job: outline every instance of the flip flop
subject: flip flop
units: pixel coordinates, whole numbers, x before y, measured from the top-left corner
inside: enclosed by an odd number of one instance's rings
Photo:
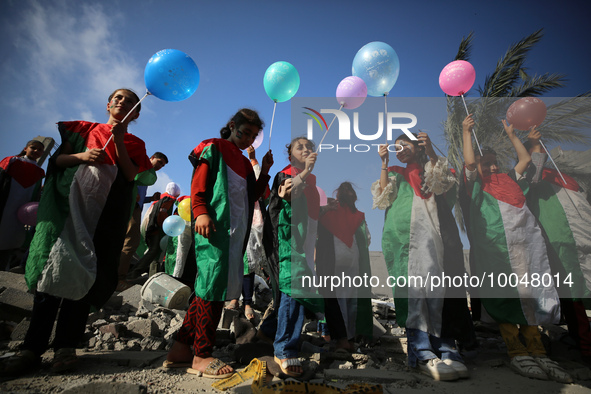
[[[294,372],[289,370],[288,368],[293,366],[297,366],[301,367],[301,362],[299,358],[289,358],[283,361],[283,362],[275,356],[274,355],[274,360],[279,366],[284,374],[296,378],[301,376],[303,372],[301,373]]]
[[[214,358],[207,366],[204,372],[192,368],[188,368],[186,371],[187,373],[195,375],[206,378],[215,379],[223,379],[232,376],[235,372],[228,373],[224,374],[218,374],[216,373],[226,365],[228,365],[219,359]]]
[[[171,368],[189,368],[192,366],[192,362],[175,362],[167,360],[166,359],[163,363],[162,367],[166,369]]]

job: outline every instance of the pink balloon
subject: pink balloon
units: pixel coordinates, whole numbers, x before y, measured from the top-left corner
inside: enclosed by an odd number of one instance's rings
[[[253,148],[256,149],[261,145],[264,137],[263,130],[260,130],[257,136],[252,144]]]
[[[324,206],[327,205],[327,197],[325,192],[320,187],[316,186],[320,197],[320,206]]]
[[[459,96],[468,92],[473,85],[475,80],[475,69],[469,62],[462,60],[457,60],[446,65],[441,72],[439,78],[439,84],[444,93],[451,96]]]
[[[545,119],[547,112],[546,106],[542,100],[532,97],[525,97],[514,102],[508,109],[506,116],[508,122],[516,128],[522,130],[528,130],[533,126],[539,126]]]
[[[32,226],[36,225],[37,221],[37,213],[39,202],[31,202],[21,206],[17,212],[17,216],[20,222],[26,225]]]
[[[354,76],[349,76],[342,80],[337,87],[336,92],[337,101],[347,109],[355,109],[362,105],[367,96],[367,85],[360,77]]]

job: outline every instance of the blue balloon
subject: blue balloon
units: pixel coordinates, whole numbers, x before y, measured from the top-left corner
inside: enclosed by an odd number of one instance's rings
[[[190,97],[196,90],[199,84],[200,78],[199,70],[193,59],[183,52],[175,49],[165,49],[158,52],[151,57],[146,66],[144,76],[146,87],[148,92],[161,99],[167,101],[181,101]]]
[[[360,49],[355,56],[352,67],[352,74],[363,79],[367,86],[368,91],[368,95],[376,97],[385,95],[390,91],[396,82],[398,77],[400,68],[398,56],[392,47],[385,43],[376,41],[367,44]]]
[[[176,237],[183,233],[185,226],[185,222],[180,216],[176,215],[171,215],[165,219],[162,225],[163,230],[165,234],[171,237]]]
[[[269,66],[265,73],[263,82],[266,93],[274,102],[282,102],[290,100],[298,91],[300,83],[299,73],[293,65],[284,61],[278,61]]]

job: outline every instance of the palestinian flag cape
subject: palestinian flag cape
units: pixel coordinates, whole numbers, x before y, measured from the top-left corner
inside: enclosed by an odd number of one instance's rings
[[[204,199],[207,203],[207,212],[213,221],[216,229],[208,240],[195,232],[195,248],[198,275],[195,285],[196,296],[208,301],[224,301],[239,298],[242,290],[243,267],[243,258],[252,220],[255,198],[255,176],[250,162],[234,144],[224,139],[210,139],[204,141],[193,150],[189,157],[196,169],[205,162],[208,166],[207,177],[204,181],[206,188]],[[192,188],[192,199],[196,196]],[[192,184],[196,184],[194,178]],[[195,170],[193,177],[197,174]]]
[[[353,213],[349,207],[338,205],[338,209],[329,211],[320,217],[318,228],[318,239],[316,251],[316,268],[318,276],[335,276],[342,278],[346,276],[353,278],[371,277],[371,273],[369,256],[367,227],[364,213],[359,211]],[[343,283],[331,293],[330,288],[322,287],[320,293],[325,297],[336,298],[346,328],[347,338],[354,338],[359,334],[371,339],[373,332],[373,313],[371,301],[371,288],[357,287],[352,283]]]
[[[542,283],[531,284],[533,274],[548,277],[551,273],[544,239],[540,228],[534,216],[527,206],[524,191],[527,192],[528,183],[524,178],[517,183],[514,169],[508,174],[493,174],[483,180],[478,174],[472,188],[466,188],[466,177],[464,168],[461,196],[463,213],[474,257],[471,263],[472,275],[485,276],[487,281],[480,289],[481,301],[490,316],[500,323],[536,325],[558,323],[560,316],[559,298],[552,281],[547,287]],[[512,277],[517,280],[514,287],[504,283],[504,279]],[[490,289],[491,277],[495,287]]]
[[[405,167],[393,166],[388,168],[388,176],[393,182],[393,187],[396,191],[396,197],[386,211],[382,242],[382,249],[389,274],[399,280],[399,284],[407,286],[394,286],[393,291],[395,301],[397,322],[400,326],[421,330],[437,337],[462,339],[467,341],[471,338],[472,326],[466,300],[465,287],[434,287],[432,290],[427,278],[435,276],[462,276],[464,272],[463,248],[457,227],[451,211],[455,194],[455,185],[444,194],[426,193],[422,191],[422,180],[423,168],[418,164],[409,164]],[[442,174],[447,176],[449,170],[446,166]],[[447,162],[442,160],[440,166]]]
[[[306,178],[303,190],[299,196],[292,195],[291,201],[287,201],[278,196],[279,186],[287,179],[296,176],[302,171],[289,165],[275,176],[269,199],[268,215],[264,227],[264,244],[267,257],[267,271],[270,275],[271,283],[276,299],[279,291],[295,299],[312,312],[319,313],[323,310],[322,302],[315,287],[302,286],[302,278],[307,277],[313,280],[315,274],[314,252],[317,235],[317,226],[319,215],[319,195],[316,186],[316,178],[312,173]]]
[[[570,176],[562,174],[566,181],[566,186],[556,170],[544,167],[541,181],[532,185],[527,197],[527,202],[532,212],[539,221],[546,234],[549,243],[548,252],[553,273],[558,273],[561,282],[557,289],[561,298],[589,298],[591,294],[591,234],[589,230],[591,223],[591,208],[577,182]],[[573,285],[567,285],[563,282],[569,275]]]
[[[17,214],[20,207],[29,202],[38,200],[41,188],[42,179],[45,175],[44,170],[33,161],[25,157],[17,156],[11,156],[0,161],[0,250],[19,248],[24,243],[26,236],[25,228],[18,218]]]
[[[103,164],[92,166],[82,164],[67,168],[58,168],[54,161],[67,143],[72,149],[72,153],[80,153],[90,149],[103,147],[111,135],[111,125],[78,121],[57,123],[62,140],[62,146],[49,162],[48,174],[42,195],[38,212],[38,222],[27,262],[25,278],[30,289],[73,300],[83,299],[98,308],[110,297],[116,286],[118,263],[129,220],[135,183],[127,181],[118,167],[114,143],[110,143],[105,150],[107,158]],[[124,141],[130,158],[139,168],[140,173],[152,168],[142,140],[131,134],[125,134]]]

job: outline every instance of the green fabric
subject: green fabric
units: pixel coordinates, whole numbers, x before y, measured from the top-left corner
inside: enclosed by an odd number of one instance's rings
[[[37,216],[36,234],[31,243],[25,271],[25,280],[30,290],[34,290],[47,261],[52,248],[62,231],[70,211],[69,203],[70,187],[75,174],[78,169],[78,165],[64,169],[56,168],[54,161],[50,166],[39,205]],[[63,141],[69,142],[75,152],[86,152],[86,141],[80,134],[71,132],[60,125],[60,133]],[[54,154],[55,158],[60,154],[60,150]]]
[[[216,230],[208,240],[195,232],[195,243],[198,272],[195,287],[196,296],[208,301],[225,301],[228,284],[228,272],[230,240],[229,236],[230,222],[230,204],[228,200],[229,194],[227,176],[227,168],[221,153],[213,143],[205,147],[199,159],[207,161],[209,165],[209,175],[207,181],[207,189],[210,194],[208,198],[208,213],[214,223]]]
[[[130,220],[133,213],[136,202],[138,191],[137,186],[149,186],[153,185],[157,181],[157,177],[156,172],[153,168],[145,171],[137,174],[134,180],[135,186],[133,189],[133,193],[131,201],[132,201],[132,205],[130,211]]]
[[[173,275],[176,263],[178,240],[180,236],[174,237],[169,237],[167,245],[165,252],[165,273],[171,276]]]

